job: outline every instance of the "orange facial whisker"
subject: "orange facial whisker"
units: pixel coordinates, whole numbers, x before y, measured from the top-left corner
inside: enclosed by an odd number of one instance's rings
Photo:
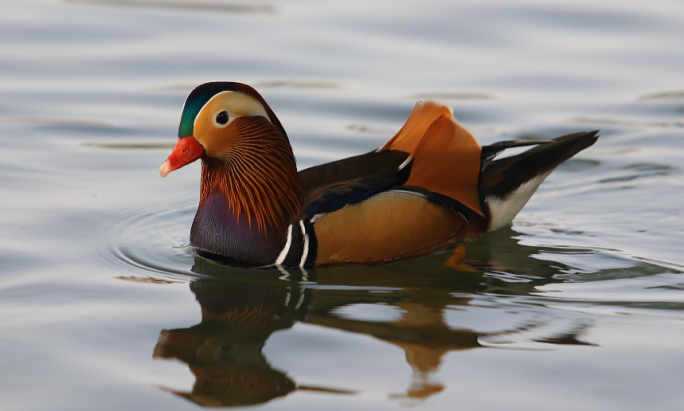
[[[302,205],[302,191],[293,154],[288,142],[280,132],[265,124],[250,124],[246,121],[239,130],[238,137],[222,159],[207,157],[203,159],[203,174],[200,204],[212,193],[218,191],[224,195],[231,210],[237,218],[247,218],[248,224],[256,223],[260,230],[283,225],[300,213]],[[248,125],[252,127],[245,130]]]

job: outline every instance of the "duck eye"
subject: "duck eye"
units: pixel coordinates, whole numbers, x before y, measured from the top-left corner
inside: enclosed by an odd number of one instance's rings
[[[216,123],[220,125],[224,125],[228,123],[229,115],[228,117],[228,112],[224,110],[224,111],[219,112],[216,116]]]

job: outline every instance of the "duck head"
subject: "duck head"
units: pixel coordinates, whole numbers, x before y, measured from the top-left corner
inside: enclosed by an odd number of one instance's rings
[[[179,140],[172,153],[159,169],[162,177],[175,170],[195,161],[206,154],[210,157],[224,158],[239,141],[241,132],[264,124],[264,120],[269,123],[275,132],[279,132],[287,142],[287,137],[284,129],[274,113],[256,90],[245,84],[230,82],[213,82],[200,85],[189,94],[182,111],[178,134]]]
[[[198,159],[202,159],[202,175],[199,207],[191,232],[191,243],[208,251],[244,261],[256,260],[243,252],[236,252],[235,247],[245,248],[245,244],[270,244],[276,249],[283,239],[286,228],[301,210],[302,194],[294,156],[285,131],[275,114],[256,90],[244,84],[229,82],[213,82],[200,85],[187,96],[180,120],[177,144],[168,158],[159,169],[162,177]]]

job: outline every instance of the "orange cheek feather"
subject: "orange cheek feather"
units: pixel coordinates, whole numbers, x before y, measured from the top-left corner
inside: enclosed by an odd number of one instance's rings
[[[160,166],[160,174],[163,178],[170,172],[182,167],[195,161],[201,157],[205,152],[204,147],[199,143],[193,135],[179,139],[171,154],[164,163]]]

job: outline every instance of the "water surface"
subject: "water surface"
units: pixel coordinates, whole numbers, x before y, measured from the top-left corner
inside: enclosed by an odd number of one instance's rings
[[[0,375],[3,410],[194,409],[198,405],[274,409],[403,409],[408,405],[430,410],[609,410],[680,409],[684,328],[682,169],[684,158],[683,5],[675,1],[483,1],[471,4],[439,1],[253,2],[166,0],[7,0],[0,5],[0,210]],[[447,264],[452,250],[395,264],[302,270],[246,270],[217,265],[195,256],[186,243],[198,199],[199,167],[196,163],[161,179],[157,168],[171,151],[184,98],[195,85],[216,80],[247,82],[259,90],[287,128],[300,168],[375,149],[400,129],[417,98],[434,98],[452,106],[456,117],[486,145],[500,140],[548,138],[575,131],[601,129],[599,143],[557,168],[510,226],[468,244],[461,265]]]

